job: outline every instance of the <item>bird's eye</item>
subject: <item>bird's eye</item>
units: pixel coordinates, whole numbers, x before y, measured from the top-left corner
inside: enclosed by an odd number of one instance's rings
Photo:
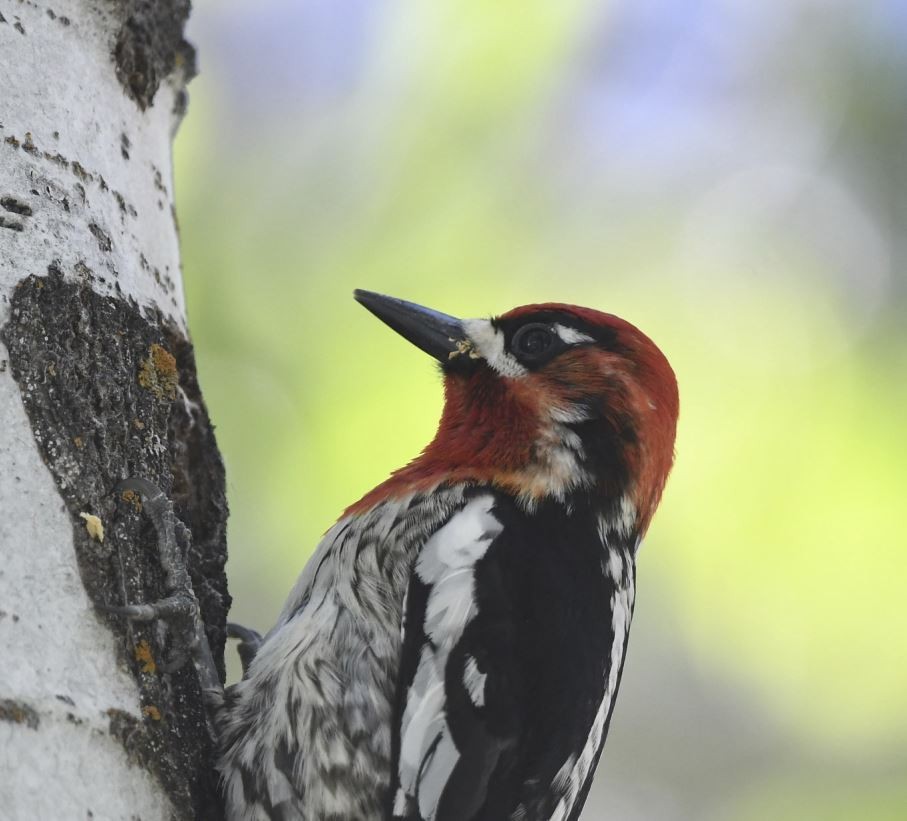
[[[556,336],[547,325],[535,323],[524,326],[515,333],[512,342],[512,349],[519,359],[529,362],[537,361],[545,357],[555,344]]]

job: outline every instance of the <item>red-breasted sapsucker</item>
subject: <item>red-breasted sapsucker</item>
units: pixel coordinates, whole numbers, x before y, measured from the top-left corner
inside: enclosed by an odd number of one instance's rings
[[[163,494],[146,479],[129,479],[120,486],[141,493],[157,530],[169,596],[163,602],[108,608],[134,619],[167,618],[191,653],[212,707],[228,818],[234,821],[573,821],[579,817],[603,746],[618,689],[634,603],[636,554],[662,493],[672,463],[678,408],[677,382],[666,358],[647,336],[617,316],[559,303],[523,306],[494,319],[461,320],[397,299],[358,290],[356,298],[385,323],[442,363],[446,401],[437,434],[421,455],[349,508],[323,539],[295,586],[276,625],[264,637],[232,624],[227,628],[241,643],[245,677],[222,693],[179,546],[188,537]]]
[[[437,434],[421,455],[349,508],[324,538],[292,591],[276,626],[261,640],[241,682],[227,689],[217,719],[221,748],[220,766],[230,819],[465,821],[563,821],[579,817],[603,745],[619,685],[634,602],[635,556],[672,466],[678,403],[676,380],[667,359],[649,338],[625,320],[592,310],[558,303],[523,306],[492,320],[461,320],[397,299],[358,290],[355,298],[384,322],[441,363],[446,399]]]

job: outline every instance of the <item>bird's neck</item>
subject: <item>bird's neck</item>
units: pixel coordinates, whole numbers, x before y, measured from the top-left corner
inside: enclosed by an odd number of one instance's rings
[[[631,474],[634,442],[611,423],[596,419],[577,423],[554,418],[531,391],[521,391],[516,384],[504,385],[500,379],[479,374],[468,379],[448,379],[445,386],[445,405],[436,435],[421,454],[350,508],[349,512],[364,511],[383,499],[430,491],[442,485],[465,484],[489,485],[513,496],[529,510],[547,501],[571,506],[591,504],[626,518],[636,511]]]

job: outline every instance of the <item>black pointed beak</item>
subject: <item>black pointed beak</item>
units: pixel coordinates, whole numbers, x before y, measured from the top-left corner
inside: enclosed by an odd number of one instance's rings
[[[407,301],[363,290],[357,289],[354,293],[355,299],[386,324],[413,344],[444,364],[448,361],[451,354],[460,351],[465,335],[461,321],[453,317]]]

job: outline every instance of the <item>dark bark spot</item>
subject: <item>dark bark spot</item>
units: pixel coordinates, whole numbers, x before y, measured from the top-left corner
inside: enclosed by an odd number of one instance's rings
[[[183,32],[190,9],[190,0],[122,0],[117,4],[123,16],[123,22],[117,35],[113,56],[117,76],[126,93],[144,110],[153,104],[154,97],[162,81],[176,69],[181,69],[187,83],[196,73],[194,48],[184,39]]]
[[[29,705],[17,700],[11,699],[0,699],[0,721],[23,724],[32,729],[37,729],[40,723],[40,718],[37,712]]]
[[[172,497],[178,515],[193,530],[189,569],[215,659],[222,675],[225,622],[230,601],[224,572],[227,511],[223,467],[196,378],[192,346],[179,329],[170,326],[157,311],[139,308],[134,302],[95,294],[86,276],[82,282],[65,282],[58,267],[52,264],[46,277],[31,276],[19,282],[11,297],[9,321],[0,334],[9,351],[10,371],[18,384],[38,448],[53,477],[73,523],[73,537],[83,584],[93,602],[118,604],[154,601],[165,592],[152,529],[143,515],[111,493],[118,481],[131,476],[147,477]],[[135,759],[149,762],[170,796],[179,818],[221,819],[213,757],[198,679],[191,663],[170,674],[142,672],[143,662],[135,657],[135,645],[145,640],[157,659],[168,660],[168,648],[153,628],[136,624],[128,632],[122,619],[101,615],[121,640],[119,649],[139,684],[142,705],[155,705],[163,719],[111,716],[111,729]],[[151,391],[139,384],[140,365],[150,357],[156,376],[169,379],[173,390]],[[105,542],[92,541],[79,514],[89,510],[103,520]]]
[[[18,232],[21,232],[25,229],[22,223],[5,217],[0,214],[0,228],[4,228]]]
[[[91,233],[94,235],[98,242],[99,247],[102,252],[110,252],[112,247],[112,242],[110,236],[99,226],[94,223],[90,223],[88,227]]]
[[[26,203],[22,202],[11,196],[8,196],[0,198],[0,207],[9,212],[25,216],[31,216],[33,212],[31,207]]]
[[[119,709],[113,708],[107,710],[110,734],[122,744],[128,755],[130,762],[146,769],[154,770],[156,766],[156,755],[153,742],[146,732],[143,723],[129,713]]]
[[[93,179],[93,175],[88,172],[78,161],[71,161],[71,167],[73,172],[78,178],[84,182],[86,182]]]
[[[69,167],[69,160],[59,152],[53,153],[44,151],[43,154],[44,158],[62,167]]]

